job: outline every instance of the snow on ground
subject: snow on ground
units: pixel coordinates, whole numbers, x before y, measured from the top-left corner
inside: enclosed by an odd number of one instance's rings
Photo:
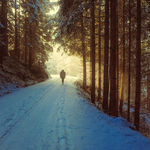
[[[13,92],[16,91],[18,91],[21,87],[17,85],[10,83],[4,82],[6,83],[1,84],[0,89],[0,97]]]
[[[0,98],[0,150],[67,150],[121,150],[150,150],[150,140],[145,137],[141,134],[129,128],[130,124],[126,122],[123,118],[118,118],[110,117],[97,109],[80,96],[77,94],[77,90],[73,83],[76,79],[67,77],[63,86],[58,76],[53,76],[53,78],[49,80],[42,83],[25,88]]]

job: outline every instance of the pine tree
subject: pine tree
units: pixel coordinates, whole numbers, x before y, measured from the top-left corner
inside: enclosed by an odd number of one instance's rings
[[[104,112],[108,113],[108,95],[109,87],[108,72],[108,64],[109,48],[109,0],[106,0],[105,3],[105,42],[104,57],[104,81],[103,96],[103,106]]]
[[[92,37],[91,41],[92,55],[92,80],[91,95],[91,99],[92,103],[95,103],[95,0],[91,0],[91,11],[92,23],[91,30],[92,28],[91,33],[92,34],[91,37]]]
[[[99,0],[99,24],[98,35],[99,33],[98,38],[98,56],[99,54],[98,58],[99,56],[98,60],[99,60],[98,64],[99,68],[98,73],[98,100],[102,99],[101,98],[101,0]]]
[[[140,108],[141,92],[141,0],[137,0],[137,39],[136,43],[137,41],[136,50],[137,48],[136,53],[136,88],[135,103],[135,114],[134,123],[136,127],[136,130],[139,130],[140,113]]]
[[[24,49],[24,54],[25,52],[24,56],[24,60],[26,64],[27,62],[27,54],[28,56],[27,52],[28,54],[27,43],[27,13],[25,9],[25,20],[24,31],[25,29],[24,34],[24,46],[25,44]]]
[[[0,64],[4,63],[3,62],[3,57],[6,55],[8,55],[8,43],[7,28],[7,0],[2,0],[1,14],[0,19],[1,23],[0,28],[1,34],[0,32],[1,36],[0,49]]]
[[[17,0],[15,0],[15,49],[14,47],[15,51],[15,55],[17,59],[18,57],[18,33],[17,20],[17,8],[18,10],[17,6],[18,8],[17,4]]]
[[[110,109],[109,107],[110,111],[110,115],[117,116],[116,107],[116,7],[117,5],[116,0],[112,1],[111,2],[111,41],[110,56]]]
[[[131,54],[131,4],[130,0],[129,1],[129,64],[128,77],[128,109],[127,120],[130,121],[130,78],[131,68],[130,70],[131,66],[130,68],[131,64],[130,66]]]
[[[82,12],[81,15],[81,26],[82,40],[81,38],[82,42],[82,47],[83,61],[83,89],[86,90],[86,58],[85,45],[85,38],[84,27],[83,14]]]
[[[116,13],[116,118],[118,115],[118,105],[119,93],[118,89],[119,91],[119,43],[118,38],[119,34],[118,23],[118,10]],[[118,7],[118,0],[117,0],[116,4],[117,2],[117,9]]]
[[[124,86],[125,76],[125,0],[123,0],[123,24],[122,22],[123,28],[123,35],[122,33],[123,37],[122,36],[123,41],[122,44],[123,42],[123,50],[122,54],[123,52],[122,57],[122,63],[121,78],[121,88],[120,93],[121,97],[120,100],[120,114],[122,115],[123,100],[124,98],[124,90],[125,84]]]

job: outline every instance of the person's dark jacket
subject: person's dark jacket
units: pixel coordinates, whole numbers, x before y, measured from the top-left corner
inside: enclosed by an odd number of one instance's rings
[[[60,73],[60,78],[64,79],[66,75],[66,74],[63,69]]]

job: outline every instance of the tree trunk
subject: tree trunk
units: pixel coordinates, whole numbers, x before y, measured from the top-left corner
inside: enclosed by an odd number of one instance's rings
[[[2,2],[1,13],[0,21],[3,26],[4,27],[0,27],[1,28],[0,32],[2,36],[2,39],[0,47],[0,64],[4,63],[3,62],[3,57],[7,55],[8,55],[8,42],[7,27],[7,0],[3,0]]]
[[[4,27],[5,27],[3,33],[5,34],[3,36],[5,45],[3,46],[4,56],[7,56],[8,54],[8,35],[7,22],[7,12],[8,12],[7,8],[8,10],[7,5],[7,1],[9,0],[5,0],[4,6],[5,4],[4,9],[4,17],[3,15]]]
[[[91,99],[92,103],[95,103],[95,3],[94,5],[95,0],[91,0],[91,6],[92,6],[91,10],[92,24],[92,34],[91,32],[92,36],[91,34],[92,38],[91,40],[92,54],[92,82],[91,95]]]
[[[123,48],[122,63],[122,67],[121,80],[122,84],[121,82],[121,91],[120,106],[120,114],[122,115],[123,100],[124,98],[124,88],[125,74],[125,0],[123,0]]]
[[[15,8],[15,55],[17,59],[18,57],[18,36],[17,23],[17,6]],[[17,4],[17,1],[16,0],[15,1],[16,6]]]
[[[29,53],[29,70],[31,70],[32,62],[32,46],[33,48],[32,43],[32,27],[30,22],[30,30],[29,28],[30,32],[30,40]]]
[[[83,13],[81,13],[81,27],[82,41],[82,47],[83,61],[83,89],[86,90],[86,60],[85,47],[85,38],[84,27],[83,23],[84,25],[83,18]]]
[[[90,91],[92,91],[92,23],[91,26],[90,31],[91,29],[90,42],[91,42],[90,45]],[[90,11],[90,16],[92,19],[92,9],[90,9],[91,13]]]
[[[150,76],[149,63],[148,64],[147,77],[147,109],[150,113]]]
[[[118,67],[119,63],[119,51],[118,53],[119,49],[119,47],[118,43],[119,45],[118,40],[118,11],[116,14],[116,117],[118,117],[118,103],[119,95],[118,91],[119,85],[119,65]]]
[[[19,24],[18,37],[19,41],[18,39],[18,51],[17,49],[18,55],[18,62],[20,58],[20,43],[21,39],[20,32],[20,0],[19,1],[19,5],[18,18],[19,16],[18,20],[19,20],[18,24]]]
[[[32,29],[32,39],[33,37],[32,42],[32,64],[35,64],[36,60],[36,46],[35,42],[36,44],[35,40],[36,36],[37,25],[33,24]],[[33,28],[34,28],[34,29],[33,30]]]
[[[130,76],[131,68],[130,64],[131,56],[131,7],[130,0],[129,1],[129,64],[128,77],[128,107],[127,120],[130,121]]]
[[[100,19],[101,13],[101,0],[99,0],[99,30],[98,34],[99,32],[98,40],[99,44],[98,42],[98,53],[99,51],[98,56],[99,54],[98,58],[99,57],[98,67],[99,65],[98,78],[98,100],[101,100],[101,17]]]
[[[139,124],[140,116],[139,118],[140,112],[140,107],[141,91],[141,0],[137,0],[137,45],[136,50],[137,48],[136,55],[136,88],[135,103],[135,112],[134,125],[136,126],[136,130],[140,131],[139,130]]]
[[[108,113],[108,93],[109,87],[108,72],[108,64],[109,48],[109,0],[106,0],[105,5],[105,42],[104,57],[104,81],[103,96],[103,108],[104,112]]]
[[[112,1],[111,2],[111,41],[110,56],[110,115],[116,116],[116,0]]]
[[[24,35],[25,39],[25,63],[27,63],[27,22],[26,11],[25,13],[25,37]]]

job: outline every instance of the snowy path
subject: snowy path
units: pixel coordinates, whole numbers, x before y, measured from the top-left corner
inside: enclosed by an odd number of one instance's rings
[[[21,90],[10,94],[0,98],[0,150],[142,150],[150,150],[150,140],[146,138],[139,133],[130,129],[126,126],[124,121],[120,118],[113,118],[106,115],[101,112],[92,106],[84,99],[77,95],[77,90],[73,84],[74,78],[67,78],[64,85],[62,85],[59,78],[53,75],[53,78],[47,81]]]

